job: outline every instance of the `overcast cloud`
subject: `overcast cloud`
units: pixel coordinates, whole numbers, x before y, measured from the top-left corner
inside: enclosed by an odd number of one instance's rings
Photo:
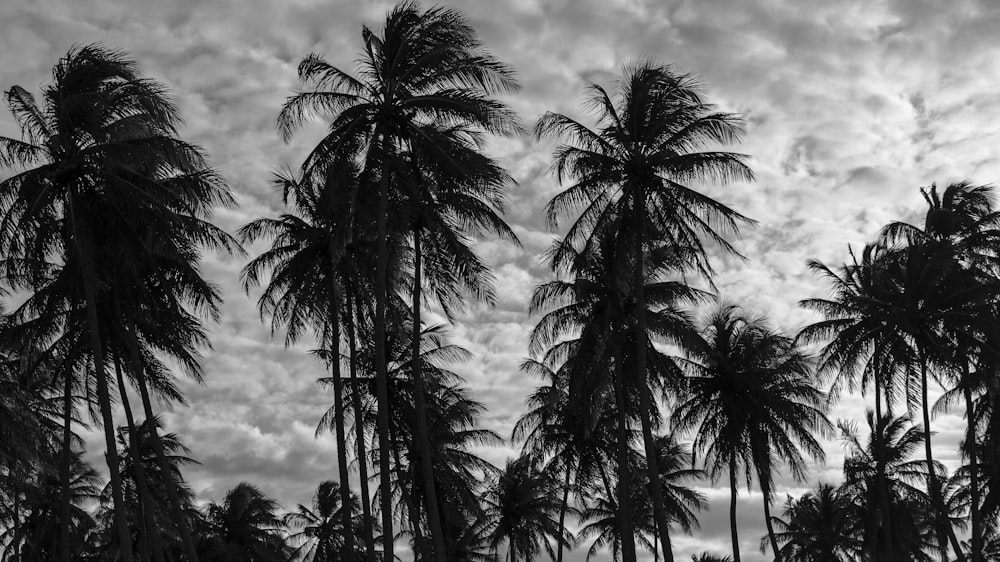
[[[448,1],[468,15],[493,53],[517,69],[524,89],[508,100],[528,126],[547,109],[577,115],[586,84],[594,81],[608,85],[623,61],[648,56],[701,76],[710,100],[747,117],[748,137],[738,150],[752,155],[757,182],[705,190],[761,223],[736,244],[749,260],[720,259],[717,283],[721,293],[765,312],[791,333],[812,319],[796,302],[827,290],[804,266],[808,258],[842,262],[848,245],[866,242],[890,219],[913,219],[923,206],[917,187],[963,179],[989,184],[1000,176],[995,147],[1000,126],[1000,2],[963,0],[941,3],[934,0],[867,1],[795,0],[687,1],[593,0]],[[338,66],[350,67],[360,47],[360,23],[378,26],[390,2],[222,0],[98,0],[94,1],[6,0],[0,4],[0,86],[21,85],[34,92],[48,79],[52,65],[73,45],[97,41],[127,50],[150,76],[169,84],[185,116],[184,137],[203,146],[236,193],[240,207],[219,212],[216,221],[230,232],[254,218],[281,212],[280,198],[268,185],[269,172],[283,165],[295,166],[322,129],[309,127],[286,146],[275,135],[274,120],[281,103],[296,86],[295,66],[306,54],[316,51]],[[207,256],[203,273],[221,287],[226,299],[221,323],[212,329],[213,350],[205,356],[206,385],[184,384],[190,404],[164,417],[169,430],[178,433],[202,465],[186,473],[202,498],[218,499],[239,480],[252,481],[289,508],[308,501],[319,480],[336,477],[333,437],[313,438],[316,421],[333,400],[314,384],[323,367],[306,356],[310,343],[290,349],[259,320],[254,295],[246,296],[237,281],[243,258]],[[532,320],[526,313],[532,287],[550,278],[538,258],[554,236],[544,228],[540,208],[559,188],[547,172],[552,147],[527,137],[494,141],[491,148],[518,180],[507,218],[524,243],[524,251],[486,240],[478,248],[494,267],[500,289],[497,310],[473,309],[454,326],[454,337],[476,355],[460,368],[474,396],[489,407],[483,424],[507,437],[534,382],[517,372]],[[729,553],[727,489],[703,482],[712,506],[695,538],[676,538],[678,561],[704,549]],[[757,544],[764,530],[759,496],[742,494],[739,512],[745,560],[762,560]],[[936,418],[936,455],[953,467],[963,422],[961,410]],[[827,466],[814,466],[809,485],[786,484],[796,495],[818,480],[836,482],[844,452],[838,442],[829,441]],[[845,396],[832,417],[861,418],[866,404],[861,396]],[[514,448],[482,450],[483,456],[500,465]],[[103,442],[90,438],[93,462],[100,467]],[[2,117],[0,134],[17,135],[12,119]]]

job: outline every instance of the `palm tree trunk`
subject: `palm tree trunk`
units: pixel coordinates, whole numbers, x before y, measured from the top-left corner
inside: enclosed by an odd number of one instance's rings
[[[624,562],[636,562],[636,552],[634,540],[635,532],[632,520],[630,494],[632,482],[629,455],[631,451],[628,430],[626,405],[624,387],[624,368],[620,356],[614,360],[616,364],[616,376],[614,382],[619,443],[617,449],[618,478],[617,489],[618,520],[622,543],[622,556]]]
[[[330,350],[332,356],[330,362],[334,387],[334,422],[337,445],[337,457],[341,484],[339,487],[341,498],[343,525],[345,557],[353,557],[354,549],[354,538],[350,507],[351,503],[345,431],[345,416],[343,398],[343,382],[341,377],[340,362],[340,292],[336,278],[336,262],[334,262],[331,292],[331,316],[329,320],[330,332],[329,342]]]
[[[637,232],[634,238],[634,266],[633,289],[636,295],[636,315],[637,323],[636,346],[636,375],[639,382],[638,390],[640,395],[642,429],[646,460],[647,478],[650,484],[651,496],[658,535],[663,550],[665,562],[674,562],[669,534],[669,523],[666,513],[660,482],[657,456],[651,430],[651,420],[653,415],[659,416],[659,411],[654,409],[650,394],[646,364],[646,312],[643,244],[645,240],[645,199],[641,183],[636,189],[633,209],[635,217]]]
[[[948,519],[947,509],[943,500],[940,483],[934,470],[928,400],[928,366],[926,356],[921,352],[921,390],[922,414],[925,433],[925,453],[927,465],[929,482],[929,491],[935,508],[938,525],[944,529],[958,560],[963,560],[962,550]],[[941,545],[942,557],[943,561],[947,562],[947,545]]]
[[[119,359],[115,354],[114,361],[117,382],[122,405],[126,415],[129,451],[132,457],[134,474],[139,498],[139,507],[141,516],[140,555],[141,560],[149,560],[148,551],[152,551],[154,560],[158,562],[164,562],[162,547],[159,540],[159,534],[155,523],[146,479],[141,457],[138,448],[138,440],[135,422],[127,395]]]
[[[971,530],[972,562],[981,562],[982,553],[982,536],[981,531],[978,462],[975,417],[975,407],[971,389],[968,384],[969,372],[967,364],[965,370],[964,392],[966,405],[967,426],[966,445],[969,457],[970,482],[971,490]]]
[[[734,562],[741,562],[736,515],[737,501],[736,461],[735,452],[730,455],[730,469],[729,471],[731,492],[730,511],[731,537]]]
[[[114,423],[111,407],[100,332],[92,265],[85,254],[74,212],[74,197],[72,193],[68,199],[68,207],[72,230],[82,266],[82,282],[86,305],[88,330],[93,359],[98,398],[106,445],[106,460],[109,470],[112,489],[113,507],[113,515],[120,543],[124,545],[130,544],[129,535],[125,514],[125,509],[118,463],[117,446],[114,434]],[[122,549],[122,562],[133,562],[131,549]]]
[[[416,438],[421,472],[426,498],[427,514],[434,551],[434,561],[445,562],[445,542],[440,517],[439,506],[434,479],[427,421],[427,410],[424,383],[422,375],[420,356],[421,330],[421,236],[420,227],[416,226],[413,231],[414,269],[414,278],[412,290],[412,363],[411,370],[414,389]]]
[[[762,489],[765,520],[768,536],[774,556],[774,562],[781,562],[780,551],[777,543],[770,512],[770,493],[769,489]],[[759,477],[761,482],[763,482],[763,478]]]
[[[387,242],[388,184],[389,166],[385,161],[388,157],[386,149],[388,144],[383,136],[381,143],[383,161],[380,182],[377,223],[375,293],[376,309],[374,322],[377,408],[377,430],[379,442],[379,456],[380,478],[382,490],[381,499],[382,534],[383,544],[383,560],[390,561],[394,560],[393,544],[393,528],[391,498],[390,457],[387,374],[386,339],[386,314],[388,257]]]
[[[71,558],[70,545],[70,503],[71,499],[70,482],[70,466],[72,458],[71,446],[72,442],[72,399],[73,381],[71,372],[67,369],[64,375],[64,389],[63,406],[64,410],[63,431],[63,455],[61,469],[62,500],[60,507],[61,520],[60,525],[60,559],[64,562],[70,562]]]
[[[557,553],[556,562],[563,562],[564,541],[563,537],[565,534],[565,518],[568,507],[568,500],[570,491],[571,477],[571,464],[567,461],[563,495],[560,509],[559,524],[559,539],[557,542]]]
[[[879,428],[882,420],[881,403],[881,376],[877,358],[874,376],[875,388],[875,412],[874,443],[876,451],[876,485],[881,514],[880,524],[885,536],[884,554],[886,562],[894,562],[894,546],[892,530],[891,515],[888,498],[888,491],[885,476],[885,458],[882,432]]]
[[[647,477],[650,482],[650,489],[654,512],[654,518],[658,535],[654,539],[658,538],[662,548],[665,562],[673,562],[672,546],[669,536],[669,521],[667,517],[660,483],[658,461],[655,442],[652,434],[651,419],[654,409],[650,399],[648,385],[643,382],[639,390],[642,410],[641,422],[646,459]]]
[[[357,349],[355,329],[356,315],[356,304],[353,297],[348,300],[349,318],[348,332],[350,359],[350,376],[355,386],[352,392],[352,406],[354,411],[357,455],[362,502],[362,509],[366,548],[367,562],[376,562],[373,525],[367,469],[367,458],[365,448],[365,433],[360,390],[360,384],[357,380]]]
[[[172,476],[173,472],[167,460],[159,434],[155,416],[153,412],[145,375],[143,361],[138,347],[137,332],[133,323],[131,327],[131,337],[126,338],[127,345],[141,400],[146,421],[149,425],[150,436],[159,469],[166,480],[165,487],[172,516],[182,540],[184,550],[189,562],[198,562],[198,556],[190,530],[188,520],[181,507],[177,485]]]

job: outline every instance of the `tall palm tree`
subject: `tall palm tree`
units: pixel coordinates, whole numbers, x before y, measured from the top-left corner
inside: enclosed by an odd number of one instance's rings
[[[735,253],[725,236],[752,222],[725,205],[696,191],[690,185],[703,182],[752,181],[754,176],[741,155],[714,149],[716,145],[737,142],[743,134],[742,122],[737,116],[720,112],[703,100],[697,80],[649,60],[624,66],[615,98],[599,85],[591,85],[588,104],[597,111],[597,129],[592,129],[562,114],[546,113],[535,126],[538,137],[551,136],[568,141],[556,149],[554,167],[558,181],[573,181],[572,185],[553,199],[546,207],[547,220],[554,226],[560,218],[582,211],[568,230],[561,248],[554,250],[554,264],[568,264],[579,245],[590,244],[599,237],[614,237],[621,246],[631,249],[630,267],[635,291],[634,321],[637,333],[646,333],[645,252],[652,241],[669,241],[672,246],[691,250],[693,267],[706,275],[711,272],[702,238],[706,238]],[[660,526],[660,540],[668,561],[673,562],[659,484],[652,485],[654,509]],[[634,362],[641,381],[645,377],[647,364],[645,340],[635,341]],[[649,480],[655,482],[656,467],[651,430],[643,426],[644,444],[649,461]],[[649,389],[638,389],[643,420],[657,415]],[[625,562],[634,562],[634,548],[625,544]]]
[[[824,413],[824,395],[812,385],[809,359],[790,339],[773,330],[762,316],[753,316],[734,304],[721,303],[703,325],[701,342],[695,342],[688,348],[690,377],[687,392],[670,418],[675,431],[695,433],[694,447],[713,480],[728,469],[731,492],[730,515],[734,559],[739,562],[740,556],[735,514],[738,473],[742,471],[748,483],[755,477],[764,497],[764,509],[771,545],[776,558],[780,558],[770,517],[774,472],[778,462],[786,463],[795,479],[801,481],[806,475],[805,454],[819,461],[825,457],[816,435],[830,432],[831,426]]]
[[[791,562],[853,562],[861,560],[862,544],[857,532],[859,515],[853,503],[853,498],[829,484],[820,484],[818,488],[795,499],[788,497],[784,509],[783,518],[775,517],[771,521],[778,530],[774,536],[781,547],[779,552],[782,559]],[[762,548],[767,539],[762,540]]]
[[[883,416],[882,402],[890,412],[895,402],[908,401],[910,389],[906,377],[912,371],[916,353],[911,341],[896,328],[890,303],[892,284],[888,276],[891,250],[883,245],[869,244],[858,254],[850,250],[851,261],[835,269],[812,259],[808,267],[832,284],[831,297],[806,299],[800,302],[800,306],[822,313],[824,319],[803,328],[797,338],[806,343],[824,343],[817,372],[822,376],[833,375],[829,398],[835,399],[845,387],[849,390],[874,386],[874,407],[876,420]],[[894,561],[891,514],[889,507],[883,468],[876,471],[875,493],[878,499],[875,521],[882,522],[887,536],[881,543],[884,549],[879,555],[888,562]],[[881,433],[876,432],[874,446],[879,450]],[[876,459],[886,459],[885,454],[875,454]]]
[[[128,538],[115,443],[105,349],[115,337],[102,317],[127,295],[161,293],[209,314],[217,310],[217,297],[206,300],[203,292],[185,293],[193,280],[161,273],[148,279],[143,276],[167,258],[199,278],[196,267],[202,245],[233,248],[226,236],[206,222],[214,206],[234,203],[222,179],[207,166],[199,148],[177,138],[178,112],[162,85],[142,77],[137,66],[120,52],[89,44],[72,50],[54,67],[53,83],[45,88],[41,105],[24,89],[14,85],[4,96],[22,130],[22,140],[0,138],[0,165],[23,169],[0,184],[0,253],[13,258],[20,267],[6,270],[5,282],[18,289],[38,292],[52,286],[55,309],[68,311],[63,329],[85,338],[89,345],[115,506],[116,529],[123,544]],[[147,414],[151,418],[142,375],[135,369]],[[197,559],[189,538],[185,541],[191,560]],[[162,285],[165,276],[181,287]],[[133,341],[140,338],[131,324]],[[190,342],[174,342],[182,347]]]
[[[228,491],[222,504],[211,502],[206,509],[207,534],[201,540],[200,551],[205,562],[227,562],[231,560],[251,560],[255,562],[285,562],[286,554],[281,519],[277,514],[278,504],[263,494],[253,485],[243,482]]]
[[[526,562],[535,559],[544,548],[551,557],[555,558],[551,542],[569,544],[575,539],[559,522],[559,514],[562,508],[558,492],[558,481],[545,471],[529,456],[521,456],[507,461],[506,466],[497,476],[489,488],[484,499],[491,528],[491,544],[494,552],[498,551],[502,543],[506,545],[507,558],[509,562]]]
[[[883,237],[893,241],[903,241],[908,244],[924,246],[935,251],[944,251],[965,271],[970,272],[984,284],[995,285],[1000,275],[1000,253],[996,249],[996,241],[1000,239],[1000,213],[993,209],[993,186],[975,186],[967,181],[949,184],[940,194],[936,185],[920,190],[928,206],[922,228],[903,222],[895,222],[883,228]],[[979,514],[978,459],[975,434],[975,393],[981,390],[981,383],[971,369],[977,363],[976,354],[1000,353],[1000,346],[991,338],[998,326],[992,314],[985,319],[994,321],[986,323],[978,321],[980,333],[957,342],[953,359],[955,370],[950,376],[962,390],[968,419],[965,451],[969,456],[971,468],[971,484],[972,560],[979,562],[981,523]],[[962,287],[954,287],[954,291],[961,291]]]
[[[380,34],[363,26],[364,49],[354,76],[330,64],[317,55],[310,55],[299,65],[299,76],[309,89],[292,96],[283,107],[277,123],[286,140],[305,119],[314,116],[331,117],[329,132],[303,162],[303,172],[325,174],[328,166],[351,159],[360,162],[364,187],[377,187],[378,199],[376,207],[375,342],[379,413],[380,467],[383,489],[388,489],[390,469],[386,336],[388,237],[390,200],[395,199],[390,182],[405,152],[423,155],[448,168],[449,147],[419,133],[427,124],[446,123],[476,131],[506,134],[516,130],[516,122],[509,110],[492,96],[517,88],[511,71],[484,50],[472,27],[457,10],[438,7],[425,10],[415,2],[402,2],[389,12]],[[392,523],[389,496],[382,495],[383,545],[385,556],[392,557]],[[437,561],[442,562],[445,550],[439,516],[432,508],[429,514]],[[425,483],[432,481],[432,469],[427,458],[425,445],[422,466]],[[427,505],[437,506],[433,485],[426,485]],[[425,421],[420,422],[417,438],[426,442]]]

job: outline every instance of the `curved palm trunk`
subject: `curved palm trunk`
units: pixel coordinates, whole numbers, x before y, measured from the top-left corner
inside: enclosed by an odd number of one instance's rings
[[[565,518],[568,507],[568,500],[570,492],[571,476],[572,472],[570,463],[567,462],[566,473],[564,483],[564,490],[560,509],[559,524],[559,538],[557,542],[557,553],[556,562],[563,562],[564,541],[563,537],[565,534]]]
[[[877,522],[881,525],[885,537],[884,554],[886,562],[895,562],[891,517],[891,512],[889,506],[887,485],[885,478],[885,458],[883,436],[880,427],[882,418],[880,397],[881,393],[880,372],[876,364],[875,381],[875,400],[876,420],[874,429],[874,437],[876,453],[876,484],[881,513],[881,521]]]
[[[129,451],[132,457],[134,474],[139,498],[139,507],[141,516],[142,532],[140,536],[140,559],[149,560],[148,552],[152,552],[154,560],[158,562],[164,562],[163,552],[155,522],[144,468],[142,464],[138,448],[138,440],[135,422],[125,389],[125,385],[119,359],[115,355],[114,363],[119,393],[124,411],[126,415]]]
[[[394,538],[390,487],[391,481],[388,405],[386,342],[386,315],[388,252],[387,247],[388,181],[389,166],[384,162],[381,173],[377,221],[376,264],[375,295],[376,309],[374,322],[377,410],[377,429],[379,444],[379,468],[381,485],[383,492],[380,497],[381,505],[383,552],[383,560],[394,561],[393,542]],[[383,161],[386,157],[384,137],[381,142],[383,151]]]
[[[420,228],[416,227],[413,232],[414,266],[414,280],[412,290],[412,363],[411,370],[414,389],[415,415],[415,435],[420,463],[420,467],[426,498],[427,514],[434,551],[434,561],[445,562],[445,544],[434,477],[427,421],[427,411],[424,382],[422,375],[420,356],[421,312],[421,235]]]
[[[975,424],[975,406],[971,390],[966,383],[964,390],[967,415],[967,425],[966,446],[968,450],[969,460],[971,495],[971,530],[972,562],[980,562],[982,558],[982,541],[980,513],[980,504],[976,425]],[[970,376],[966,365],[965,369],[966,380]]]
[[[929,489],[935,508],[938,525],[946,530],[947,538],[950,542],[958,560],[963,560],[962,550],[948,520],[947,509],[943,500],[941,486],[933,467],[932,447],[928,399],[928,367],[926,357],[921,353],[921,390],[922,414],[925,433],[925,453],[928,469]],[[942,560],[947,562],[947,545],[941,545]]]
[[[731,454],[730,459],[730,464],[729,477],[731,490],[730,513],[731,535],[733,556],[734,562],[741,562],[736,515],[737,501],[737,490],[736,463],[735,454]]]
[[[335,430],[337,446],[337,453],[339,476],[341,483],[339,487],[341,498],[344,540],[344,551],[346,556],[353,556],[354,550],[354,537],[351,517],[352,511],[349,507],[351,503],[345,431],[345,416],[343,398],[343,384],[340,367],[340,292],[335,275],[336,267],[334,267],[334,277],[331,289],[331,317],[329,321],[330,329],[330,350],[332,357],[330,362],[334,387]]]
[[[118,463],[117,447],[114,435],[114,422],[112,413],[100,331],[93,275],[89,262],[85,256],[77,227],[72,194],[68,201],[71,225],[83,268],[82,281],[86,304],[88,330],[93,360],[98,397],[98,402],[101,415],[106,447],[106,462],[109,469],[112,491],[114,520],[120,543],[124,545],[130,544],[129,535],[125,514],[125,507],[122,490],[122,485]],[[122,562],[133,562],[131,549],[122,549]]]
[[[62,463],[60,470],[62,501],[60,507],[60,561],[65,562],[70,562],[71,558],[70,543],[70,503],[71,499],[70,466],[72,458],[71,450],[72,436],[72,377],[68,369],[64,376],[64,389],[63,406],[64,410],[63,431],[63,448]]]
[[[647,478],[650,484],[651,496],[658,537],[661,544],[665,562],[674,562],[669,534],[669,521],[666,513],[660,481],[657,455],[651,429],[651,420],[653,415],[659,416],[659,412],[655,410],[650,395],[646,365],[646,311],[643,243],[645,236],[645,200],[641,184],[636,189],[634,204],[635,219],[638,230],[634,239],[634,274],[633,281],[636,298],[637,335],[636,342],[636,375],[640,383],[641,420],[646,460]]]
[[[367,458],[365,450],[365,436],[360,389],[360,384],[357,378],[357,348],[355,330],[355,301],[351,297],[348,302],[349,312],[348,334],[350,357],[350,376],[355,386],[352,392],[352,402],[355,418],[356,444],[362,502],[363,527],[364,527],[367,562],[376,562],[375,553],[374,537],[367,469]]]
[[[616,401],[616,411],[619,439],[617,450],[618,478],[617,488],[618,520],[622,543],[622,556],[624,562],[636,562],[636,552],[634,540],[635,529],[632,520],[630,493],[632,481],[629,459],[630,448],[628,436],[627,417],[624,387],[624,369],[620,358],[615,359],[617,375],[614,382]]]
[[[762,489],[763,496],[763,506],[765,517],[765,521],[769,539],[774,557],[775,562],[781,562],[780,551],[777,542],[770,511],[770,494],[769,489],[767,490]],[[762,483],[764,478],[759,477]]]
[[[188,520],[181,507],[177,485],[172,476],[173,472],[167,460],[155,421],[155,416],[152,409],[143,363],[136,338],[137,334],[134,324],[130,327],[132,336],[126,338],[132,370],[135,375],[143,407],[145,418],[149,424],[150,436],[159,469],[166,480],[165,488],[172,516],[182,540],[183,548],[189,562],[198,562],[199,558],[191,534]]]

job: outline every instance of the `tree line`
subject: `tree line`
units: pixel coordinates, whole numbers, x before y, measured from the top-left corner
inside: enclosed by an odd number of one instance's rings
[[[0,184],[0,281],[10,304],[0,324],[0,561],[383,561],[405,556],[436,562],[563,560],[571,548],[632,562],[644,551],[673,562],[673,538],[694,532],[708,500],[695,487],[705,481],[729,486],[732,560],[741,560],[737,493],[757,488],[767,530],[759,549],[778,561],[1000,560],[1000,341],[1000,219],[990,187],[961,182],[921,190],[927,204],[922,223],[891,222],[841,264],[808,263],[828,293],[800,302],[819,319],[795,334],[783,334],[765,315],[717,294],[713,281],[718,255],[740,256],[735,240],[756,222],[704,192],[706,187],[753,182],[748,156],[728,150],[745,136],[743,119],[708,102],[697,78],[649,58],[623,65],[613,90],[591,84],[583,104],[591,123],[548,112],[534,124],[534,137],[556,141],[551,173],[563,189],[543,209],[547,224],[561,235],[544,256],[554,279],[535,288],[529,309],[535,319],[522,375],[538,382],[510,438],[522,452],[499,468],[477,455],[476,447],[502,444],[505,437],[479,426],[485,407],[470,396],[455,368],[471,354],[450,341],[447,326],[425,322],[428,306],[453,323],[473,302],[491,305],[498,300],[494,277],[473,244],[488,236],[521,246],[503,215],[513,177],[484,147],[489,137],[525,134],[519,118],[501,99],[518,91],[515,71],[489,53],[470,24],[457,10],[401,2],[378,29],[362,26],[362,52],[350,71],[310,54],[297,66],[301,85],[277,112],[277,133],[288,142],[306,123],[321,122],[327,131],[296,168],[270,178],[286,209],[280,216],[257,218],[231,235],[212,223],[214,209],[236,206],[230,188],[199,147],[179,137],[180,114],[164,85],[146,77],[126,53],[97,45],[77,46],[58,61],[39,98],[15,85],[4,96],[22,137],[0,137],[0,165],[10,174]],[[240,272],[246,292],[261,291],[256,308],[288,344],[310,340],[334,400],[316,428],[336,439],[336,479],[318,484],[312,504],[285,511],[251,483],[237,483],[220,503],[198,501],[182,472],[196,462],[177,435],[163,432],[155,408],[184,403],[177,373],[202,381],[201,355],[210,347],[206,324],[220,319],[221,296],[198,268],[204,251],[244,255],[243,243],[267,244]],[[967,413],[959,468],[950,474],[933,456],[931,416],[955,405]],[[834,438],[846,447],[842,478],[778,505],[781,484],[810,481],[810,462],[825,462],[822,440]],[[845,390],[872,397],[865,424],[829,419],[830,407]],[[93,426],[103,430],[108,481],[85,462],[79,431]],[[931,380],[945,391],[932,405]],[[724,560],[705,551],[695,561]]]

